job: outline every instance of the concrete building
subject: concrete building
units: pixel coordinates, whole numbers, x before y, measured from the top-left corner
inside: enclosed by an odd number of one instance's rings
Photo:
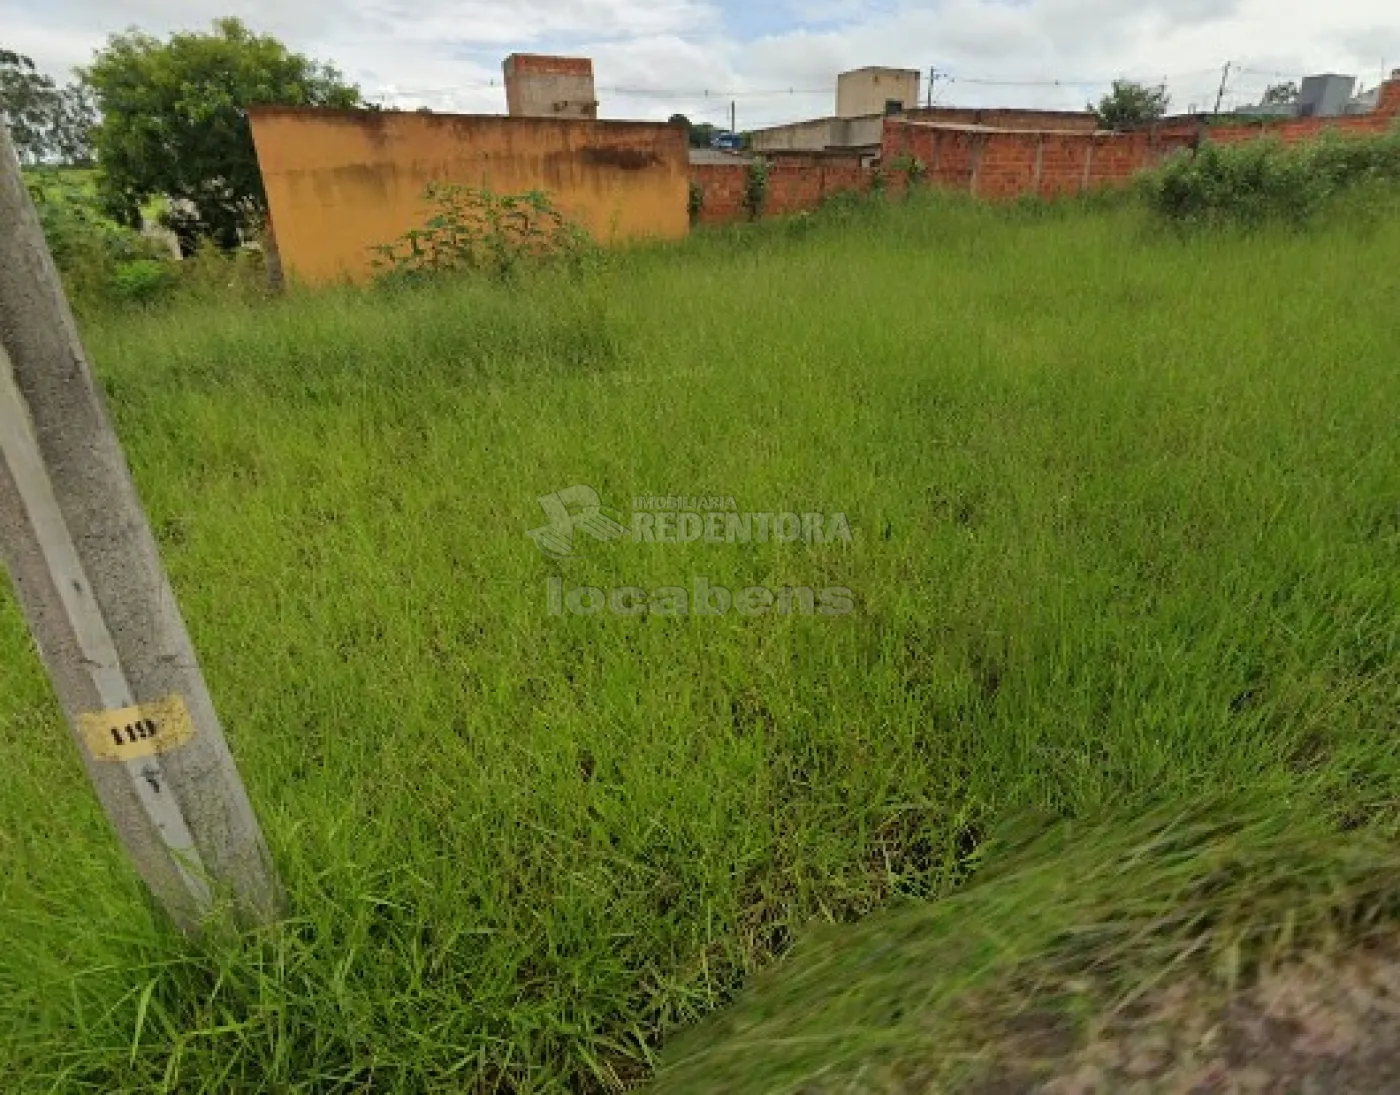
[[[872,114],[858,117],[829,117],[753,131],[751,137],[753,151],[764,153],[837,151],[842,152],[878,152],[882,138],[884,114]]]
[[[1276,118],[1280,119],[1322,117],[1337,117],[1366,114],[1376,109],[1379,99],[1379,88],[1363,94],[1356,94],[1357,77],[1335,74],[1319,74],[1306,77],[1301,82],[1297,99],[1288,103],[1256,104],[1239,107],[1234,113],[1259,118]]]
[[[1298,99],[1298,117],[1333,117],[1345,114],[1348,102],[1352,99],[1356,84],[1356,77],[1333,74],[1307,76],[1302,82]]]
[[[523,54],[513,54],[504,61],[504,73],[509,115],[516,117],[567,117],[596,119],[598,109],[592,59]]]
[[[918,108],[921,74],[916,70],[872,66],[842,73],[837,78],[835,116],[757,130],[751,134],[753,151],[761,153],[814,152],[853,153],[872,158],[879,154],[885,116]]]
[[[894,114],[919,106],[921,73],[917,70],[880,67],[867,67],[842,73],[838,75],[836,113],[839,118],[855,118],[872,115]]]
[[[1346,113],[1351,114],[1365,114],[1373,112],[1378,106],[1380,95],[1380,86],[1359,94],[1348,103]]]

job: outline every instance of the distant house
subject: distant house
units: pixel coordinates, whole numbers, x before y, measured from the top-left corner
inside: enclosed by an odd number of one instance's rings
[[[1304,78],[1295,101],[1284,103],[1261,103],[1238,107],[1234,113],[1254,117],[1283,118],[1336,117],[1369,113],[1377,108],[1379,101],[1379,88],[1360,94],[1356,93],[1357,77],[1335,74],[1318,74]]]
[[[757,130],[752,133],[752,150],[764,153],[799,152],[826,152],[855,153],[873,157],[879,153],[885,117],[910,111],[919,106],[921,75],[918,70],[874,66],[838,74],[836,92],[836,112],[833,116]]]

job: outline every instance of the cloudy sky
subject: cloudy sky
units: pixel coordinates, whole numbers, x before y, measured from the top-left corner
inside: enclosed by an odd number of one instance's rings
[[[939,104],[1080,108],[1115,76],[1168,84],[1175,109],[1213,105],[1224,63],[1233,64],[1225,105],[1252,102],[1276,74],[1348,73],[1373,86],[1386,68],[1400,68],[1400,7],[1392,0],[793,0],[48,0],[0,0],[0,45],[28,55],[56,77],[87,61],[110,33],[134,26],[156,34],[205,26],[215,17],[231,14],[319,59],[332,62],[384,104],[502,114],[501,60],[513,50],[593,56],[604,117],[664,118],[679,111],[698,121],[724,122],[735,101],[741,129],[832,113],[837,71],[879,64],[938,71],[932,93]]]

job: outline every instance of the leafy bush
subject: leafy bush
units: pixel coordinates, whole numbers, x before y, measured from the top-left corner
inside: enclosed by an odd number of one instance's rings
[[[173,263],[150,259],[135,259],[116,266],[111,281],[114,293],[120,300],[142,304],[151,303],[166,297],[178,281],[178,276]]]
[[[771,164],[761,156],[753,159],[748,166],[743,204],[752,220],[757,220],[762,216],[767,204],[769,192]]]
[[[908,153],[901,153],[890,160],[889,167],[890,171],[903,176],[907,189],[912,189],[923,182],[927,175],[927,167],[921,159]]]
[[[1349,136],[1329,132],[1317,141],[1289,147],[1273,137],[1234,145],[1204,144],[1197,152],[1180,154],[1142,180],[1142,190],[1151,208],[1168,219],[1182,224],[1225,223],[1255,226],[1272,221],[1301,224],[1310,220],[1344,193],[1365,186],[1400,187],[1400,133],[1400,128],[1382,136]]]
[[[62,276],[71,302],[79,309],[130,301],[149,303],[166,294],[178,276],[168,249],[159,241],[111,221],[102,212],[88,173],[53,169],[25,175],[51,255]]]
[[[207,236],[198,241],[193,254],[177,264],[179,277],[175,289],[178,296],[184,299],[216,300],[230,304],[253,304],[275,295],[269,279],[264,252],[260,248],[242,247],[227,252]]]
[[[706,196],[704,186],[692,179],[689,184],[688,203],[688,213],[691,225],[698,224],[704,209]]]
[[[487,189],[442,183],[429,183],[424,196],[436,209],[422,229],[412,229],[393,243],[376,246],[373,265],[385,278],[400,279],[480,270],[505,280],[517,273],[522,263],[561,260],[577,266],[594,260],[598,250],[586,232],[554,208],[545,192],[533,191],[518,195],[499,195]]]

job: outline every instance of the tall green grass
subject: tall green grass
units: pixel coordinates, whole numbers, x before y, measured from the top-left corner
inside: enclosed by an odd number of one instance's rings
[[[509,289],[467,281],[387,293],[326,293],[237,310],[216,304],[89,323],[85,332],[231,741],[292,896],[293,919],[259,938],[198,944],[176,940],[150,910],[97,810],[15,607],[0,602],[0,1048],[18,1091],[405,1092],[613,1090],[646,1078],[664,1037],[722,1006],[812,922],[853,920],[895,901],[960,893],[998,822],[1031,807],[1065,819],[1213,799],[1286,802],[1325,828],[1392,832],[1400,787],[1400,501],[1398,220],[1362,230],[1165,240],[1131,208],[1022,214],[930,197],[698,237],[684,248],[633,253],[587,279],[542,276]],[[596,543],[563,565],[547,560],[524,534],[544,521],[538,497],[581,482],[618,508],[643,494],[731,495],[745,511],[846,512],[854,545]],[[848,586],[858,606],[848,617],[687,618],[548,615],[545,583],[558,573],[571,585]]]
[[[1303,804],[1233,795],[1226,801],[1203,798],[1146,812],[1047,824],[1047,818],[1018,818],[996,837],[992,861],[971,886],[945,901],[907,904],[851,925],[824,927],[805,936],[792,956],[758,978],[741,1000],[669,1044],[656,1088],[658,1095],[708,1095],[712,1092],[892,1095],[913,1091],[1031,1092],[1055,1077],[1071,1075],[1073,1050],[1114,1027],[1129,1028],[1170,992],[1182,992],[1186,1003],[1175,1021],[1224,1014],[1266,976],[1305,957],[1313,970],[1393,942],[1400,905],[1400,861],[1391,838],[1375,828],[1340,839],[1329,819]],[[1141,1079],[1135,1090],[1184,1089],[1161,1078]]]

